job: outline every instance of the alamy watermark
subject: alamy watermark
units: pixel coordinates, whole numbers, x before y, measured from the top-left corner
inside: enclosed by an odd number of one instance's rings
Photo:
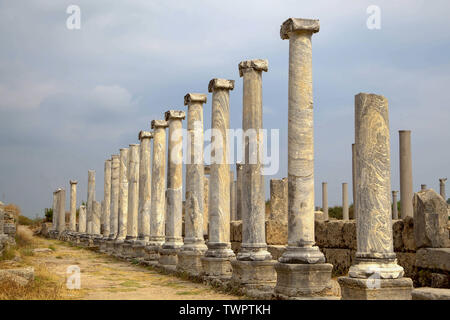
[[[366,12],[369,16],[366,21],[367,28],[370,30],[377,30],[381,29],[381,9],[379,6],[375,5],[370,5],[369,7],[368,5]]]
[[[79,6],[77,5],[69,5],[66,10],[66,13],[70,15],[67,19],[66,21],[66,25],[67,29],[72,30],[77,30],[81,29],[81,10]]]
[[[66,288],[70,290],[79,290],[81,287],[81,270],[79,266],[75,265],[70,265],[72,266],[67,267],[66,271],[67,279],[66,284]]]

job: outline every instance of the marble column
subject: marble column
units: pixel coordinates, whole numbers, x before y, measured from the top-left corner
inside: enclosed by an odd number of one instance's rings
[[[60,187],[53,192],[53,194],[52,215],[52,230],[56,232],[57,228],[58,220],[58,213],[57,215],[58,209],[58,193],[60,189]]]
[[[150,220],[151,198],[151,140],[153,137],[153,133],[146,131],[140,131],[138,138],[140,140],[139,163],[139,195],[138,218],[138,237],[133,250],[135,257],[142,258],[145,256],[144,248],[148,243],[150,235]]]
[[[328,186],[327,182],[323,182],[322,185],[322,208],[324,216],[324,220],[326,221],[329,220],[329,216],[328,197]]]
[[[178,255],[178,260],[177,269],[188,273],[192,275],[199,275],[202,271],[201,258],[207,250],[204,239],[203,231],[204,195],[204,156],[203,152],[204,146],[203,121],[203,105],[207,100],[206,94],[188,93],[184,98],[184,105],[188,106],[187,121],[187,135],[188,139],[187,148],[185,209],[185,233],[184,244]]]
[[[97,237],[101,236],[101,203],[98,201],[93,201],[92,204],[92,234]]]
[[[185,113],[182,111],[170,110],[165,113],[165,119],[169,124],[168,151],[167,193],[166,228],[166,234],[165,241],[160,250],[159,264],[164,268],[172,270],[176,269],[177,261],[177,255],[183,243],[182,232],[182,162],[183,158],[182,149],[182,120],[185,119]]]
[[[319,20],[289,18],[281,25],[280,35],[282,39],[289,39],[288,138],[288,186],[289,190],[288,215],[288,245],[286,250],[279,259],[279,263],[275,266],[277,273],[277,284],[274,292],[281,297],[287,296],[292,297],[312,294],[323,291],[330,286],[332,265],[325,263],[325,257],[315,244],[314,177],[313,107],[312,76],[312,35],[319,31]]]
[[[203,179],[204,181],[204,194],[203,192],[204,197],[203,204],[204,208],[203,215],[203,228],[204,236],[206,236],[210,233],[208,232],[209,226],[208,228],[209,220],[209,173],[207,177],[206,173]]]
[[[242,220],[242,191],[243,171],[243,164],[241,163],[236,163],[236,214],[236,220]]]
[[[403,277],[404,270],[397,262],[393,246],[393,236],[391,210],[390,153],[390,142],[388,108],[388,102],[386,98],[379,95],[361,93],[355,96],[355,140],[357,153],[356,162],[356,193],[358,206],[357,233],[357,250],[354,263],[350,268],[348,276],[339,278],[342,294],[342,299],[411,299],[412,280]]]
[[[356,219],[357,212],[356,205],[356,176],[355,172],[356,168],[356,162],[355,164],[356,158],[356,151],[355,144],[352,144],[352,191],[353,211],[353,215],[349,218],[354,219]]]
[[[398,191],[392,191],[392,215],[394,220],[397,220],[399,218],[398,213],[398,206],[397,202],[398,202],[397,198],[398,194]]]
[[[231,221],[236,221],[237,219],[237,212],[236,191],[236,181],[233,179],[230,184],[230,198],[231,214],[230,212],[231,217]],[[230,174],[231,176],[232,172],[234,177],[234,171],[233,173],[231,170]]]
[[[230,235],[230,182],[229,175],[230,169],[228,137],[227,132],[229,128],[229,91],[234,89],[234,81],[223,79],[213,79],[209,82],[208,91],[212,93],[212,117],[211,126],[213,131],[211,141],[212,145],[211,152],[211,156],[209,194],[209,222],[208,249],[205,255],[202,259],[203,273],[206,277],[230,277],[232,271],[231,260],[235,258],[234,252],[231,250]]]
[[[348,183],[343,183],[342,186],[342,207],[343,219],[344,221],[348,221],[349,219],[349,212],[348,193]]]
[[[119,185],[120,163],[120,155],[112,155],[111,160],[111,187],[110,210],[110,232],[106,246],[106,250],[109,254],[114,252],[114,245],[118,232],[119,193]]]
[[[163,244],[165,239],[165,199],[166,177],[165,169],[166,163],[166,129],[168,125],[167,121],[163,120],[152,120],[151,125],[153,132],[153,143],[152,166],[151,193],[150,227],[149,242],[145,249],[145,260],[150,264],[157,264],[159,257],[159,250]]]
[[[76,232],[76,211],[77,191],[77,181],[70,180],[70,188],[71,186],[70,193],[70,214],[69,227],[69,231]]]
[[[138,234],[138,221],[139,199],[139,148],[140,148],[139,144],[129,144],[128,163],[128,207],[127,230],[127,234],[126,239],[134,242],[137,238]]]
[[[112,167],[112,163],[111,159],[107,159],[104,164],[104,195],[102,213],[102,222],[103,226],[101,232],[102,230],[103,237],[107,238],[111,234],[110,227],[110,214],[111,192],[111,183]]]
[[[92,229],[92,213],[93,203],[95,200],[95,171],[93,170],[88,170],[88,184],[87,205],[86,203],[87,211],[87,224],[86,228],[87,230],[87,234],[93,234]]]
[[[128,204],[128,159],[129,149],[127,148],[120,149],[119,182],[119,197],[118,220],[118,230],[114,246],[114,254],[121,257],[122,251],[122,247],[124,242],[127,235]]]
[[[399,133],[400,165],[400,190],[401,212],[401,218],[403,219],[408,216],[413,217],[413,186],[412,165],[411,142],[411,131],[407,130],[400,130]]]
[[[263,164],[263,128],[262,117],[263,113],[262,92],[262,72],[268,72],[268,61],[263,59],[242,61],[239,65],[239,73],[243,80],[243,125],[244,139],[243,187],[242,230],[242,240],[241,247],[236,260],[232,262],[233,271],[232,280],[244,286],[251,285],[265,285],[272,288],[275,284],[276,276],[274,266],[275,262],[267,249],[265,233],[265,191],[264,178],[262,174]]]
[[[66,227],[65,219],[66,195],[65,189],[60,189],[57,194],[58,198],[57,204],[58,202],[57,213],[58,216],[57,221],[57,230],[60,236],[63,231],[65,231]]]
[[[78,227],[78,233],[85,233],[86,231],[86,206],[82,205],[79,208]]]
[[[447,201],[446,194],[445,186],[446,184],[447,178],[441,178],[443,179],[439,179],[440,183],[440,195],[445,199],[443,200]]]

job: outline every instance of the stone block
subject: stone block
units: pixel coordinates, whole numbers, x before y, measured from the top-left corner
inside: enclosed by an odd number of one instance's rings
[[[333,221],[329,221],[327,224],[327,236],[326,240],[327,244],[326,247],[333,248],[346,248],[344,239],[343,234],[343,229],[346,222],[341,220],[337,220]]]
[[[445,248],[450,247],[449,242],[449,232],[447,227],[448,217],[448,209],[446,201],[432,189],[426,189],[415,194],[413,203],[414,209],[414,229],[415,241],[417,248]]]
[[[196,276],[200,275],[203,271],[201,259],[203,257],[204,253],[196,251],[180,251],[178,254],[177,271],[185,272],[191,275]]]
[[[323,221],[315,220],[315,237],[316,245],[320,247],[320,248],[327,247],[327,225],[328,223]]]
[[[230,224],[230,241],[233,242],[242,242],[242,221],[240,220],[236,221],[231,221]]]
[[[345,221],[343,226],[342,229],[342,235],[344,243],[344,247],[354,250],[358,249],[357,248],[356,229],[356,222],[355,220],[351,220],[349,221]]]
[[[393,220],[392,226],[393,232],[393,239],[394,251],[402,251],[404,250],[403,239],[402,234],[404,225],[403,220]]]
[[[342,300],[411,300],[411,292],[413,288],[413,283],[410,278],[388,279],[367,279],[344,277],[339,277],[338,281],[341,287]]]
[[[270,179],[270,213],[268,219],[275,220],[279,220],[283,221],[287,223],[288,219],[288,181],[287,177],[282,179]]]
[[[202,257],[204,258],[201,258],[203,271],[202,275],[206,277],[229,278],[231,277],[232,273],[232,268],[231,263],[229,258]]]
[[[396,252],[397,259],[397,263],[404,268],[404,276],[414,278],[415,272],[416,272],[415,263],[416,257],[416,253],[412,252]]]
[[[265,221],[266,237],[266,243],[269,245],[283,245],[287,244],[288,240],[288,225],[286,221],[278,220],[267,220]]]
[[[415,300],[450,300],[450,289],[445,289],[429,288],[426,287],[422,288],[418,288],[413,290],[412,293],[412,299]]]
[[[446,274],[436,273],[431,273],[431,286],[434,288],[443,288],[450,289],[450,275]]]
[[[439,270],[443,271],[450,272],[450,248],[421,248],[416,253],[416,258],[415,265],[418,267],[435,270]]]
[[[272,256],[273,260],[278,260],[282,255],[286,249],[286,246],[284,245],[269,245],[268,244],[267,249]]]
[[[332,275],[337,276],[346,275],[351,265],[354,258],[354,251],[349,249],[331,248],[323,248],[322,251],[324,253],[327,262],[333,265],[333,270]]]
[[[231,263],[233,269],[232,274],[232,278],[231,280],[235,283],[242,285],[259,285],[265,287],[274,287],[275,285],[277,276],[274,267],[276,260],[262,261],[245,261],[233,260]]]
[[[414,218],[412,217],[407,216],[403,221],[402,239],[403,243],[403,249],[406,251],[416,251],[416,246],[414,234]]]

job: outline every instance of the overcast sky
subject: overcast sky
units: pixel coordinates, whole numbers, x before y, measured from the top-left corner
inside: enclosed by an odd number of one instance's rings
[[[354,95],[360,92],[382,94],[389,99],[391,139],[392,189],[399,190],[398,151],[398,130],[412,129],[414,189],[418,190],[423,182],[438,191],[438,178],[450,175],[450,115],[448,102],[450,98],[450,2],[446,0],[421,1],[409,0],[383,1],[379,0],[253,1],[163,1],[149,0],[107,1],[51,0],[29,1],[1,0],[0,5],[0,201],[19,204],[25,215],[33,217],[52,205],[52,192],[58,187],[65,187],[68,195],[70,178],[78,180],[78,204],[86,199],[87,170],[94,169],[97,173],[97,200],[103,199],[103,162],[121,148],[137,142],[138,131],[149,128],[151,119],[160,119],[169,108],[184,110],[183,97],[188,92],[206,93],[209,80],[216,77],[236,80],[236,87],[231,93],[231,128],[240,128],[242,121],[242,81],[238,72],[238,62],[258,58],[269,59],[269,71],[263,74],[264,128],[280,128],[280,168],[277,174],[265,179],[287,177],[287,141],[288,41],[280,40],[279,27],[289,17],[320,18],[321,29],[313,38],[313,74],[314,80],[316,205],[321,206],[321,181],[328,181],[330,205],[341,204],[341,182],[351,182],[351,145],[354,140]],[[75,4],[81,8],[81,30],[70,30],[66,28],[67,6]],[[381,10],[381,30],[369,30],[366,25],[368,5],[378,5]],[[205,129],[210,127],[211,95],[204,109]]]

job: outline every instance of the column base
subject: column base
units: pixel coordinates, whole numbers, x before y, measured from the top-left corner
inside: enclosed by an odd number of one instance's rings
[[[362,279],[347,277],[339,277],[338,280],[341,290],[342,300],[412,300],[413,281],[409,278],[389,279]]]
[[[167,271],[176,271],[176,267],[178,262],[178,254],[180,250],[180,248],[166,248],[162,247],[164,248],[159,249],[159,255],[158,266]]]
[[[115,240],[114,243],[114,248],[113,255],[116,257],[121,258],[123,253],[123,250],[124,240]]]
[[[147,265],[153,266],[157,265],[160,257],[159,251],[162,245],[150,244],[144,248],[144,254],[143,263]]]
[[[294,264],[276,263],[275,268],[277,275],[277,282],[274,291],[275,295],[282,299],[289,299],[298,297],[303,298],[309,298],[325,296],[331,296],[332,292],[331,273],[333,268],[332,264],[325,263],[315,264]]]
[[[369,259],[355,258],[355,264],[350,267],[349,272],[349,277],[354,278],[366,279],[375,277],[378,279],[395,279],[402,278],[404,274],[404,268],[397,264],[397,259]]]
[[[114,252],[114,239],[108,239],[106,242],[106,253],[112,255]]]
[[[202,263],[201,259],[204,255],[206,249],[204,250],[195,250],[197,251],[189,250],[181,250],[178,254],[177,271],[189,273],[188,274],[194,276],[199,276],[203,271]]]
[[[134,253],[133,250],[133,246],[135,242],[134,240],[125,240],[122,246],[122,249],[121,258],[125,259],[132,258]]]
[[[232,274],[232,268],[231,261],[236,259],[233,257],[229,258],[213,257],[208,257],[204,256],[206,257],[201,258],[202,267],[203,273],[202,271],[202,276],[209,277],[215,277],[223,279],[230,279]]]
[[[291,246],[287,246],[286,249],[282,255],[278,260],[280,263],[287,264],[322,264],[326,262],[324,254],[320,250],[317,246],[299,247]]]
[[[131,256],[131,258],[139,260],[143,260],[145,256],[145,249],[147,242],[142,240],[136,240],[132,246],[131,251],[132,251]]]
[[[272,296],[273,290],[276,284],[277,275],[274,267],[277,262],[275,260],[257,261],[246,261],[234,260],[231,262],[232,268],[232,276],[231,280],[233,284],[239,288],[242,288],[247,295],[261,297],[266,294],[268,299]]]
[[[99,241],[99,251],[102,253],[106,253],[107,251],[107,241],[109,241],[105,238],[104,238]]]

